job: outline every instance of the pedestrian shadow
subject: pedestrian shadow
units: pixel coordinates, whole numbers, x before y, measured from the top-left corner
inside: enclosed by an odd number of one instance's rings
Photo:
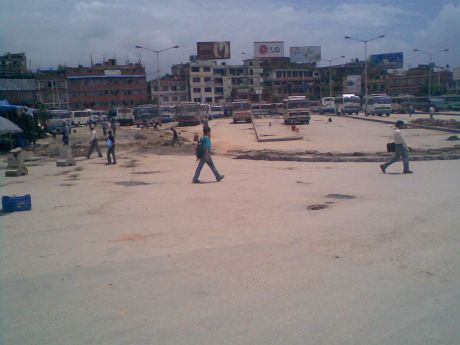
[[[387,172],[384,174],[389,175],[404,175],[404,173],[400,172]]]
[[[209,184],[218,183],[218,181],[199,181],[201,182],[197,183],[198,185],[203,184]]]

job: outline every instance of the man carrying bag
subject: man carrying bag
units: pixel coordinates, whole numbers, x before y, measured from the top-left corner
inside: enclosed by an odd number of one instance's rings
[[[409,148],[401,133],[401,130],[404,126],[404,122],[400,120],[396,122],[395,129],[393,137],[395,142],[387,144],[387,148],[388,152],[395,152],[394,157],[385,163],[380,165],[381,170],[385,174],[387,168],[392,164],[398,161],[402,158],[403,162],[403,174],[409,174],[413,173],[409,168]]]

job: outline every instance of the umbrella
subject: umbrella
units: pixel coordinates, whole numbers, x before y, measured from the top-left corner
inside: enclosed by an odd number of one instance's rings
[[[22,129],[17,126],[17,125],[5,118],[0,116],[0,135],[9,134],[21,133],[23,132]]]

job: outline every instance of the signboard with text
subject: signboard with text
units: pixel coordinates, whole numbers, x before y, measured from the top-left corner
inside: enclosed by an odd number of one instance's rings
[[[401,52],[395,52],[397,53],[393,53],[381,54],[371,55],[369,59],[369,63],[384,69],[396,69],[403,68],[403,53]]]
[[[299,47],[290,47],[290,63],[312,63],[317,62],[321,60],[321,46],[303,46]]]
[[[272,41],[268,42],[254,42],[254,57],[259,58],[285,57],[284,56],[284,42],[282,41]]]
[[[345,93],[352,94],[360,95],[361,93],[361,75],[348,75],[346,78]]]
[[[214,41],[212,42],[197,42],[197,55],[198,59],[203,60],[229,59],[231,58],[230,51],[230,41]]]

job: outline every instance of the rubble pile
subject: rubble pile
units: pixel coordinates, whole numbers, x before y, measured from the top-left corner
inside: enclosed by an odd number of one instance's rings
[[[456,129],[460,129],[460,122],[456,120],[452,119],[446,120],[437,119],[425,118],[420,118],[418,119],[412,120],[411,123],[418,125],[449,128]]]

